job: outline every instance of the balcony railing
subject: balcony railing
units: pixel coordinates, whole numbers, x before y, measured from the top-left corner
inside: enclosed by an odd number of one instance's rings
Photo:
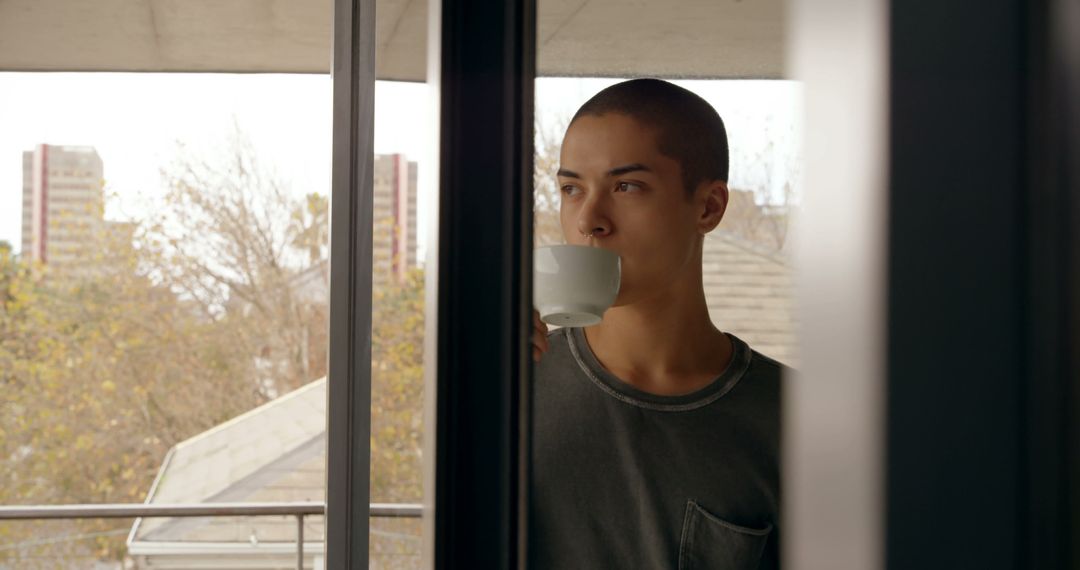
[[[217,503],[195,504],[104,504],[0,506],[0,521],[62,519],[150,518],[250,516],[295,516],[297,520],[297,570],[303,570],[304,550],[303,522],[305,516],[325,515],[325,504],[313,502],[283,502],[279,503]],[[422,514],[422,504],[402,504],[372,503],[370,507],[370,516],[380,518],[420,518]]]

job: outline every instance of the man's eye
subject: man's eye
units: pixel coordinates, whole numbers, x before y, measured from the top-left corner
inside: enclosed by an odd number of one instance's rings
[[[572,196],[581,193],[580,188],[570,185],[564,185],[561,189],[564,194],[568,196]]]
[[[623,192],[635,192],[641,190],[641,186],[635,183],[629,182],[619,182],[617,186],[616,191]]]

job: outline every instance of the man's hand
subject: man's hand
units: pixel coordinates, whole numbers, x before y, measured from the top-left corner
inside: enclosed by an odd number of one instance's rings
[[[538,311],[534,309],[533,314],[533,321],[534,331],[532,340],[533,348],[533,358],[535,362],[539,362],[542,356],[549,348],[549,344],[547,336],[548,330],[547,326],[540,318]]]

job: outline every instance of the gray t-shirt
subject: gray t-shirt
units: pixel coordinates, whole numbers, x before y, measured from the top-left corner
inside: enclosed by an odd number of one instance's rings
[[[549,333],[550,349],[536,366],[534,383],[529,557],[531,569],[690,569],[742,570],[778,568],[780,392],[782,365],[750,349],[747,344],[729,333],[735,347],[731,364],[712,384],[683,396],[659,396],[640,391],[607,372],[591,352],[582,329],[564,328]]]

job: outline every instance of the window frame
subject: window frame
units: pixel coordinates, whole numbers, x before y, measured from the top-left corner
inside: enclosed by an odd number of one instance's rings
[[[371,353],[374,127],[375,45],[375,0],[334,0],[332,35],[332,57],[333,129],[330,249],[329,351],[328,362],[326,523],[325,528],[326,568],[367,569],[369,564],[370,499]]]
[[[438,198],[436,262],[427,266],[429,285],[436,290],[437,308],[427,310],[435,336],[435,363],[429,368],[425,390],[435,394],[427,426],[434,426],[434,463],[425,464],[428,502],[433,509],[426,564],[435,568],[524,568],[526,563],[528,484],[529,408],[528,388],[532,374],[531,348],[532,316],[533,94],[535,79],[536,0],[476,4],[465,0],[430,0],[431,34],[429,38],[429,82],[436,94],[439,112],[437,162]]]

